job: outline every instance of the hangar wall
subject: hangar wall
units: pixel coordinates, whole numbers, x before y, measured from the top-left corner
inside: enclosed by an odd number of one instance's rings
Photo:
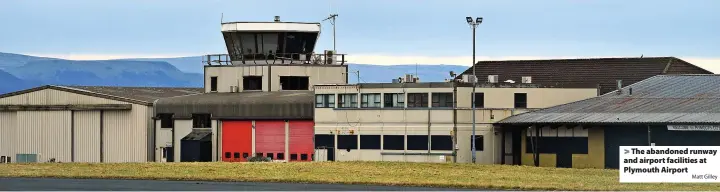
[[[144,105],[132,104],[130,110],[111,110],[77,111],[66,110],[52,111],[29,111],[25,110],[0,112],[2,120],[0,124],[0,155],[15,158],[17,154],[37,154],[37,162],[45,162],[54,157],[56,161],[67,162],[138,162],[146,162],[152,159],[152,155],[148,149],[152,148],[151,142],[152,138],[149,118],[152,113],[152,108]],[[41,89],[41,90],[0,98],[0,105],[82,105],[105,104],[131,104],[131,103],[96,97],[52,89]]]

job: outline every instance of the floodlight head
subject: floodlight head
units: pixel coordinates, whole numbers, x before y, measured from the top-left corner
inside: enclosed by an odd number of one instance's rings
[[[469,23],[472,23],[473,21],[472,17],[466,17],[466,21]]]
[[[482,23],[483,18],[482,17],[478,17],[477,19],[476,17],[476,23],[480,24],[481,23]]]

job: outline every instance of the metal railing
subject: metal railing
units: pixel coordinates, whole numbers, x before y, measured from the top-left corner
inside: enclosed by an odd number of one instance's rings
[[[232,65],[255,64],[298,64],[321,65],[345,65],[346,62],[345,57],[346,54],[318,54],[310,53],[306,54],[296,53],[278,53],[274,54],[250,54],[240,55],[216,54],[206,55],[203,59],[203,63],[210,65]]]

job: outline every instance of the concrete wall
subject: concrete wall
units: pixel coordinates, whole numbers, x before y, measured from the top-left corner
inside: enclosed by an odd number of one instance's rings
[[[153,155],[150,150],[153,146],[150,119],[152,112],[150,107],[143,105],[132,104],[132,110],[114,111],[33,111],[3,112],[2,118],[15,119],[0,122],[4,132],[0,134],[0,142],[13,147],[7,147],[3,152],[14,158],[17,153],[28,153],[41,154],[39,161],[45,161],[53,157],[58,161],[68,162],[72,161],[74,152],[75,161],[84,162],[100,162],[100,139],[102,139],[102,162],[145,162],[151,160]],[[0,98],[0,104],[29,105],[57,105],[80,104],[131,104],[124,102],[49,89],[46,89],[4,98]],[[102,138],[99,132],[103,133]]]
[[[268,84],[271,83],[271,91],[276,91],[280,90],[280,76],[308,76],[311,90],[313,85],[320,84],[342,84],[346,83],[346,70],[347,66],[339,66],[335,65],[331,66],[313,65],[234,65],[230,66],[205,66],[205,91],[210,93],[210,79],[214,76],[218,78],[218,92],[230,92],[230,86],[238,86],[240,91],[244,90],[243,85],[243,76],[263,76],[263,80],[262,91],[269,91]],[[268,76],[270,76],[272,81],[268,82]]]
[[[453,108],[409,108],[405,109],[389,108],[315,108],[315,134],[348,135],[350,130],[359,135],[367,134],[378,135],[429,135],[451,135],[453,128]],[[500,133],[496,134],[491,124],[510,116],[530,111],[532,109],[514,109],[514,93],[527,93],[527,108],[544,108],[597,96],[597,90],[593,88],[589,89],[531,88],[477,88],[476,92],[484,93],[484,108],[475,109],[476,135],[482,135],[484,149],[476,151],[476,163],[500,163],[501,153],[499,148],[501,140]],[[459,87],[457,91],[457,131],[458,162],[472,162],[471,141],[473,117],[471,107],[472,87]],[[359,90],[354,84],[345,86],[317,86],[315,90],[316,94],[377,93],[405,93],[407,102],[407,93],[430,93],[428,97],[428,106],[432,106],[432,93],[452,93],[452,87],[426,88],[366,88]],[[438,154],[422,155],[382,155],[382,150],[352,150],[348,152],[344,150],[336,150],[336,159],[340,161],[366,160],[401,161],[427,161],[434,162],[442,160]],[[440,154],[453,151],[439,151]],[[381,103],[384,103],[384,97],[381,97]],[[405,150],[400,152],[414,152]]]

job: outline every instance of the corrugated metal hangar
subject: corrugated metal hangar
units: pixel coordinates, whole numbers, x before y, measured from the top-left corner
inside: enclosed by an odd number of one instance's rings
[[[12,93],[0,95],[0,156],[4,156],[6,161],[25,162],[145,162],[153,158],[152,150],[153,132],[151,118],[153,114],[153,102],[159,98],[201,93],[202,89],[192,88],[113,87],[65,86],[55,86],[49,85]]]

